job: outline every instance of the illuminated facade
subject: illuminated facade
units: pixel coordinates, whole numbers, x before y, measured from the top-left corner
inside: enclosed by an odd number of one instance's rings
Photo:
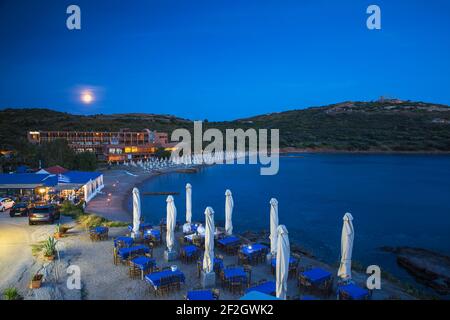
[[[172,146],[169,142],[167,133],[152,131],[148,129],[138,132],[123,129],[117,132],[93,131],[30,131],[28,134],[28,139],[31,143],[38,144],[54,141],[58,139],[62,139],[66,140],[71,148],[78,152],[93,152],[99,161],[115,162],[129,160],[137,160],[149,158],[156,152],[158,148],[171,148]]]

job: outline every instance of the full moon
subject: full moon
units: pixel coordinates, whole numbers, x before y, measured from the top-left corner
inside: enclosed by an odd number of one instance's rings
[[[81,97],[81,101],[86,104],[89,104],[93,102],[94,98],[92,93],[88,91],[84,91],[86,92],[82,92]]]

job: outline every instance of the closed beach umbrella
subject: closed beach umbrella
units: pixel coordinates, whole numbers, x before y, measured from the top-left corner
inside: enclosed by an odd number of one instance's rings
[[[215,228],[214,223],[214,212],[211,207],[207,207],[205,211],[206,228],[205,235],[205,249],[203,263],[203,269],[205,273],[210,273],[213,271],[214,247],[214,232]]]
[[[232,215],[234,204],[231,191],[227,189],[225,195],[226,195],[225,208],[225,230],[227,235],[231,235],[233,231],[232,219]]]
[[[192,187],[188,182],[186,185],[186,222],[190,224],[192,221]]]
[[[278,201],[274,198],[273,197],[270,201],[270,236],[271,252],[272,254],[276,253],[277,247],[277,238],[278,218]]]
[[[340,266],[338,272],[338,276],[342,279],[351,279],[351,262],[353,245],[354,237],[354,230],[352,220],[354,219],[350,213],[346,213],[343,218],[343,225],[341,239],[341,259]]]
[[[133,188],[132,195],[133,193],[133,228],[132,237],[137,237],[135,236],[139,234],[139,232],[141,213],[140,194],[138,189],[137,188]]]
[[[169,251],[173,251],[174,243],[174,233],[177,215],[177,213],[173,197],[169,195],[166,200],[167,204],[167,210],[166,225],[167,229],[166,236],[166,242],[168,250]]]
[[[288,235],[288,231],[284,225],[279,225],[277,229],[277,243],[276,270],[276,297],[282,299],[286,299],[287,291],[287,284],[289,268],[290,251],[290,247]]]

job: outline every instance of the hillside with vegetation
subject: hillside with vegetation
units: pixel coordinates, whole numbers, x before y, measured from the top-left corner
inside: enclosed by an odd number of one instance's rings
[[[316,107],[269,114],[231,121],[221,122],[206,122],[203,128],[214,127],[221,129],[230,128],[276,128],[280,130],[280,147],[287,148],[318,150],[361,151],[416,151],[433,152],[450,151],[450,110],[449,106],[429,103],[394,100],[384,100],[371,102],[347,102],[321,107]],[[89,115],[85,116],[59,112],[47,109],[2,109],[0,113],[0,148],[4,150],[18,150],[27,144],[26,135],[29,130],[69,130],[92,131],[111,131],[127,128],[134,130],[148,129],[169,132],[177,128],[185,128],[192,130],[192,121],[168,115],[140,114]]]

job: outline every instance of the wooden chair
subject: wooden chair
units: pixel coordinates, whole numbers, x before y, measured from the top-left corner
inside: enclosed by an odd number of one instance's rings
[[[200,278],[202,269],[202,262],[201,260],[197,260],[197,274],[198,278]]]
[[[219,300],[220,294],[220,290],[216,288],[212,289],[213,298],[216,300]]]
[[[231,293],[236,294],[234,293],[241,294],[242,294],[242,289],[243,291],[242,284],[242,279],[241,279],[237,277],[233,277],[230,281],[230,289]]]
[[[244,272],[248,273],[247,274],[247,287],[249,287],[251,282],[252,266],[250,265],[244,264],[243,269],[244,267]]]
[[[134,279],[141,278],[141,270],[133,264],[131,264],[129,268],[129,274],[130,278]]]
[[[161,295],[167,294],[169,293],[170,279],[169,277],[164,277],[160,279],[160,286],[158,287],[158,291],[159,291]]]
[[[117,250],[118,250],[115,246],[113,249],[113,261],[114,265],[117,265],[118,263],[118,259]]]

